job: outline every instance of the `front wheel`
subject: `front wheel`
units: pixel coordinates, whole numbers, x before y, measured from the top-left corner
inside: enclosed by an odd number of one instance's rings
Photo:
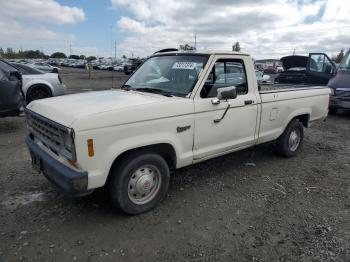
[[[295,119],[290,122],[285,130],[282,134],[277,140],[276,142],[277,148],[280,154],[285,157],[290,157],[294,156],[299,152],[302,145],[304,132],[303,134],[303,126],[301,122],[299,120]]]
[[[127,214],[131,215],[135,215],[143,213],[155,208],[160,201],[165,197],[168,187],[170,174],[168,166],[165,160],[160,156],[154,153],[148,152],[140,152],[128,155],[115,165],[112,171],[110,180],[108,183],[110,197],[113,204]]]

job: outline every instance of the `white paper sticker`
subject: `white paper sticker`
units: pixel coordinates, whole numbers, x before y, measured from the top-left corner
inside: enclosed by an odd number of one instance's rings
[[[196,64],[197,63],[191,62],[177,62],[173,65],[172,69],[178,69],[191,70],[195,68]]]

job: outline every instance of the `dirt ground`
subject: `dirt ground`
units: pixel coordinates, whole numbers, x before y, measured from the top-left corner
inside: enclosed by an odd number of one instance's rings
[[[32,169],[29,155],[24,142],[25,132],[25,118],[0,118],[0,261],[212,261],[350,261],[350,113],[328,116],[327,121],[306,130],[303,149],[298,156],[288,159],[275,155],[273,144],[266,144],[218,158],[173,173],[167,197],[156,210],[137,216],[127,216],[113,209],[104,191],[100,189],[87,197],[71,199],[64,196],[43,177]],[[89,91],[84,89],[109,89],[109,72],[101,72],[103,80],[84,83],[83,70],[70,74],[64,71],[63,78],[71,92]],[[126,77],[118,74],[120,81]]]

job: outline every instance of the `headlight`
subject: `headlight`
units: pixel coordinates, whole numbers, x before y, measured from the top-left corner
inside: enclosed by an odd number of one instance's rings
[[[63,155],[70,160],[76,160],[75,150],[74,137],[74,130],[69,128],[66,128],[68,129],[64,132],[63,133],[63,142],[64,150],[61,152],[62,154]]]
[[[336,92],[335,93],[336,90],[332,88],[331,89],[331,95],[334,96]]]

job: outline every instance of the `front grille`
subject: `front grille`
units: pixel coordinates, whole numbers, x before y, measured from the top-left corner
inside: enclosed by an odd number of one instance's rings
[[[42,143],[53,152],[58,155],[60,154],[67,156],[67,151],[64,146],[64,135],[68,134],[68,130],[67,128],[44,117],[30,111],[26,109],[26,115],[28,130],[30,134],[34,137],[34,139],[39,141]]]

